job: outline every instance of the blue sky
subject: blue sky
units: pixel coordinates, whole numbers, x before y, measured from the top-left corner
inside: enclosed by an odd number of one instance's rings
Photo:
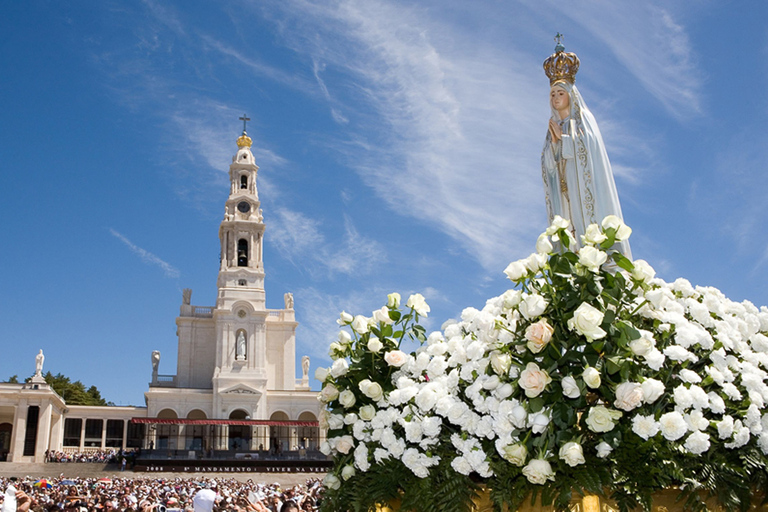
[[[150,351],[161,350],[160,373],[175,374],[175,322],[183,288],[193,288],[192,304],[214,305],[219,246],[218,231],[228,190],[227,171],[245,111],[259,169],[258,184],[267,227],[265,253],[267,306],[280,309],[285,291],[294,293],[298,318],[297,355],[310,354],[313,369],[326,362],[339,310],[367,314],[384,304],[387,292],[424,293],[432,308],[427,327],[433,330],[468,306],[479,306],[508,287],[502,271],[509,261],[529,255],[546,222],[539,160],[548,118],[548,83],[540,64],[553,50],[556,31],[582,60],[577,84],[600,125],[613,166],[635,257],[648,260],[667,281],[684,276],[695,284],[716,286],[733,299],[768,305],[768,200],[768,148],[763,139],[767,102],[768,5],[762,2],[669,1],[649,2],[300,0],[226,2],[12,2],[5,6],[0,27],[0,379],[33,374],[35,353],[42,347],[46,355],[45,369],[100,387],[105,398],[119,404],[141,404],[151,376]]]

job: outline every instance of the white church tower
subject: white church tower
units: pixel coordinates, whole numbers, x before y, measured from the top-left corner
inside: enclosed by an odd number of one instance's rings
[[[302,359],[303,378],[296,379],[295,331],[296,325],[292,294],[284,294],[284,309],[266,309],[266,302],[263,246],[265,229],[257,188],[258,167],[251,149],[252,141],[245,131],[245,118],[243,132],[237,140],[238,149],[229,168],[230,188],[219,230],[220,248],[216,305],[200,307],[191,304],[191,290],[185,289],[180,314],[177,318],[178,352],[176,375],[159,375],[160,352],[152,353],[153,373],[149,391],[145,394],[148,418],[180,419],[263,420],[316,421],[319,411],[315,393],[308,389],[309,358]],[[179,431],[168,432],[169,448],[182,448],[189,443]],[[255,432],[235,434],[244,441],[252,442],[264,434]]]

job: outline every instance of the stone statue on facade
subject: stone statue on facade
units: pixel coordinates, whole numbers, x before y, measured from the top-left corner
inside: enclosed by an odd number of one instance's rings
[[[309,373],[310,367],[310,357],[306,355],[302,357],[302,380],[308,380]]]
[[[35,359],[36,363],[36,369],[35,376],[37,377],[41,377],[42,375],[42,371],[45,357],[41,348],[38,354],[37,354]]]
[[[156,350],[154,351],[153,351],[151,355],[152,369],[153,380],[154,380],[158,373],[160,359],[161,355],[160,351]]]
[[[285,293],[284,297],[285,305],[285,309],[294,309],[294,299],[292,293],[288,292],[290,293]]]
[[[245,335],[243,331],[239,331],[237,335],[236,342],[236,360],[240,361],[244,361],[246,358],[246,342]]]
[[[182,292],[183,304],[186,305],[190,305],[191,303],[192,290],[189,288],[184,288]]]

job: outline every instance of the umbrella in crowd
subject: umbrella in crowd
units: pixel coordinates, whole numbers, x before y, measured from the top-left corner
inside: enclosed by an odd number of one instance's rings
[[[52,484],[49,480],[45,479],[41,479],[33,483],[34,487],[47,488],[51,488]]]
[[[59,482],[60,485],[64,485],[66,486],[73,485],[77,485],[77,484],[74,480],[68,479],[64,479]]]

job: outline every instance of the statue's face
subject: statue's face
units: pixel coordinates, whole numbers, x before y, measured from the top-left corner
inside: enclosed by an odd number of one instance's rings
[[[559,112],[568,111],[570,106],[569,93],[560,87],[556,86],[551,88],[550,97],[551,105],[553,109]]]

